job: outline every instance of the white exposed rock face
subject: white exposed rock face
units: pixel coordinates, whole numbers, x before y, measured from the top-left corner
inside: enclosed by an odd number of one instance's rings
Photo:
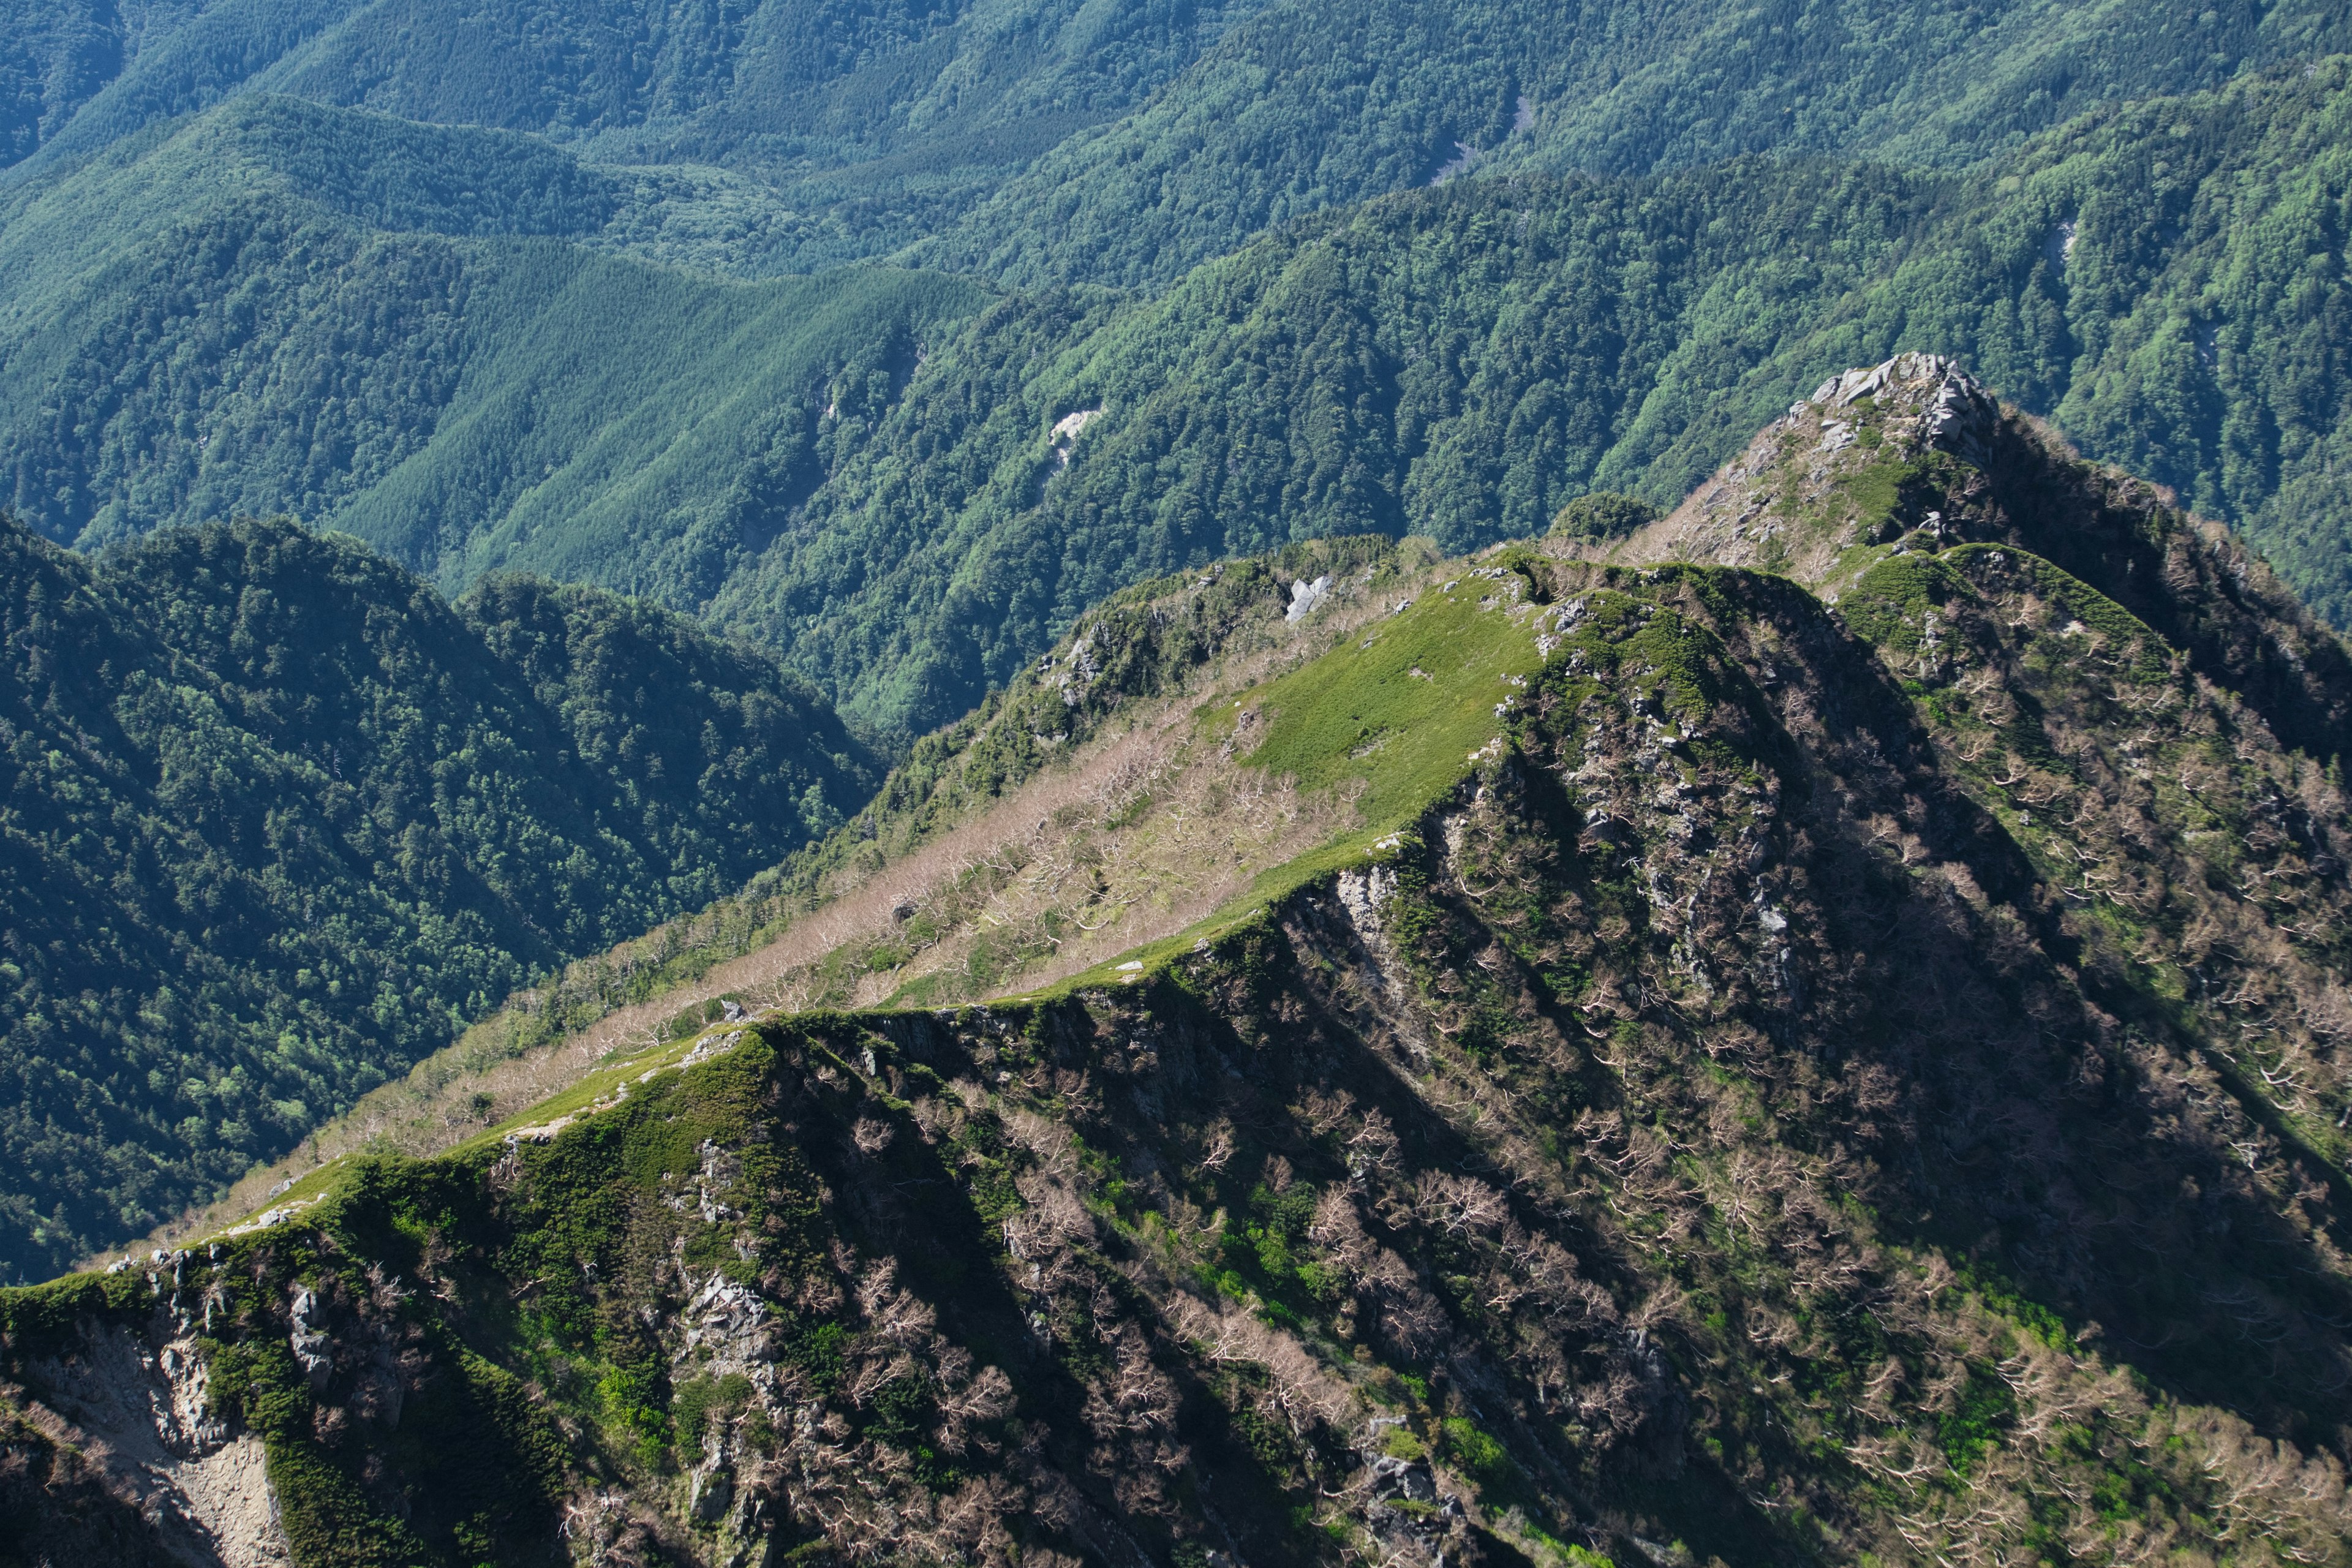
[[[712,1225],[740,1216],[740,1210],[723,1202],[740,1176],[741,1166],[740,1156],[707,1139],[699,1147],[701,1164],[698,1187],[698,1206],[704,1224]]]
[[[1095,647],[1091,632],[1087,630],[1076,639],[1066,660],[1068,668],[1057,675],[1052,674],[1057,662],[1052,654],[1045,656],[1038,666],[1040,674],[1048,676],[1067,707],[1076,707],[1084,700],[1092,682],[1100,674],[1100,667],[1095,657]]]
[[[323,1391],[333,1372],[331,1341],[322,1325],[320,1311],[315,1295],[306,1288],[298,1292],[291,1308],[292,1330],[289,1335],[289,1347],[298,1363],[302,1367],[314,1395]]]
[[[1076,439],[1090,424],[1104,412],[1098,407],[1081,410],[1066,415],[1057,421],[1051,433],[1052,447],[1059,468],[1066,468],[1070,463]]]
[[[1380,935],[1382,929],[1379,910],[1395,889],[1397,879],[1391,868],[1376,865],[1365,872],[1341,871],[1337,878],[1336,892],[1360,935],[1368,941]]]
[[[1998,419],[1998,405],[1989,392],[1972,377],[1955,369],[1948,371],[1937,388],[1920,428],[1926,444],[1971,461],[1981,461],[1986,455],[1988,439]]]
[[[2057,224],[2050,235],[2044,248],[2051,268],[2063,277],[2076,244],[2078,236],[2078,219],[2070,217]]]
[[[175,1562],[220,1568],[279,1568],[291,1561],[268,1476],[262,1442],[251,1433],[232,1434],[226,1424],[206,1415],[208,1375],[192,1335],[181,1334],[151,1350],[150,1340],[118,1325],[89,1332],[79,1352],[33,1365],[29,1381],[57,1421],[51,1437],[80,1447],[100,1467],[110,1490],[138,1509],[154,1529],[157,1542]],[[157,1335],[173,1332],[169,1318],[158,1318]]]
[[[707,1371],[717,1376],[729,1372],[752,1373],[766,1368],[765,1334],[768,1309],[757,1292],[715,1270],[685,1312],[686,1330],[680,1352],[681,1358],[693,1358],[698,1352],[709,1358]]]
[[[697,1044],[678,1064],[682,1071],[730,1051],[749,1037],[749,1031],[738,1029],[711,1037]]]
[[[1286,615],[1286,622],[1297,623],[1328,598],[1332,581],[1327,574],[1312,581],[1299,580],[1292,584],[1292,599]]]
[[[1386,933],[1382,910],[1398,888],[1398,875],[1391,866],[1375,865],[1362,871],[1340,871],[1335,882],[1335,895],[1369,963],[1361,972],[1378,1007],[1389,1015],[1404,1047],[1417,1058],[1426,1054],[1427,1043],[1419,1027],[1397,1004],[1411,994],[1411,980]]]

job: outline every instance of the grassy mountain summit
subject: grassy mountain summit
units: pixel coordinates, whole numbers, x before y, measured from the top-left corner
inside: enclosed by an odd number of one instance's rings
[[[2288,747],[2331,764],[2352,741],[2352,666],[2342,640],[2321,627],[2272,572],[2224,530],[2193,518],[2144,482],[2078,463],[2044,427],[2002,408],[1983,384],[1941,356],[1907,354],[1828,380],[1757,437],[1746,452],[1676,509],[1602,549],[1603,559],[1631,562],[1703,561],[1785,573],[1824,591],[1831,603],[1855,590],[1895,559],[1965,544],[2018,545],[2088,585],[2182,653],[2198,674],[2231,690]]]
[[[763,658],[644,605],[524,579],[494,579],[455,606],[356,543],[269,522],[168,531],[92,562],[59,550],[5,524],[7,778],[0,952],[7,1091],[0,1126],[0,1269],[37,1276],[147,1226],[290,1144],[543,972],[727,892],[858,804],[871,789],[864,753],[824,705]]]
[[[22,1516],[21,1549],[105,1563],[232,1527],[213,1475],[266,1472],[279,1542],[299,1563],[522,1559],[553,1545],[614,1562],[862,1559],[1629,1563],[2097,1560],[2340,1563],[2352,1546],[2342,1431],[2350,1411],[2344,989],[2352,842],[2338,762],[2352,663],[2251,559],[2143,485],[2085,463],[1938,362],[1910,355],[1831,380],[1675,511],[1620,542],[1570,536],[1460,559],[1363,540],[1159,580],[1097,611],[980,715],[916,753],[824,848],[835,921],[780,984],[890,986],[898,1005],[761,1011],[610,1053],[561,1096],[431,1160],[358,1158],[308,1173],[276,1208],[191,1250],[0,1298],[20,1465],[0,1485],[74,1503]],[[1048,941],[972,961],[1018,914]],[[1189,867],[1206,910],[1161,896]],[[110,1458],[152,1427],[160,1459]]]

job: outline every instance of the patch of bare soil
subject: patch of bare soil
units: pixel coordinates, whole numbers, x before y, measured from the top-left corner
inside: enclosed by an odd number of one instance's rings
[[[191,1333],[160,1316],[152,1338],[164,1341],[160,1348],[120,1324],[90,1330],[73,1351],[28,1368],[26,1416],[56,1444],[75,1447],[96,1468],[109,1492],[139,1512],[158,1545],[178,1562],[223,1568],[277,1568],[290,1562],[259,1438],[206,1414],[207,1374]]]

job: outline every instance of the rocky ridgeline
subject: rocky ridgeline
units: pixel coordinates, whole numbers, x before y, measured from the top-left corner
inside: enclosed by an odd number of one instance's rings
[[[1223,1568],[1307,1561],[1422,1568],[1677,1568],[1766,1562],[2347,1563],[2352,1391],[2352,825],[2340,781],[2344,656],[2233,546],[2132,480],[2083,465],[1940,360],[1910,355],[1832,381],[1614,563],[1504,551],[1443,574],[1525,621],[1541,661],[1474,694],[1500,724],[1408,825],[1213,930],[1108,968],[1118,982],[982,1007],[728,1017],[608,1099],[432,1161],[362,1163],[321,1199],[184,1262],[0,1294],[0,1506],[70,1493],[24,1541],[58,1562],[138,1563],[183,1540],[329,1564],[463,1561]],[[1238,567],[1231,616],[1180,614],[1212,579],[1114,607],[1043,665],[1020,732],[1073,734],[1145,670],[1122,626],[1202,667],[1314,593],[1313,574]],[[203,1445],[266,1453],[277,1535],[174,1534],[157,1473],[96,1457],[164,1442],[201,1363]],[[1395,615],[1350,627],[1334,659],[1407,633]]]
[[[1664,518],[1597,554],[1619,563],[1699,562],[1791,576],[1833,605],[1880,560],[1974,543],[2006,544],[2046,560],[2120,605],[2187,656],[2194,668],[2258,709],[2284,743],[2323,759],[2341,754],[2352,731],[2352,663],[2342,638],[2319,625],[2276,576],[2223,526],[2185,512],[2165,490],[2116,469],[2084,461],[2042,423],[2000,405],[1982,384],[1944,356],[1910,353],[1827,379]]]
[[[1916,526],[1936,540],[1958,539],[1960,523],[1938,508],[1893,506],[1874,489],[1856,489],[1863,477],[1939,453],[1980,468],[1991,459],[2003,419],[1996,399],[1972,377],[1942,355],[1907,353],[1831,378],[1759,434],[1742,455],[1698,488],[1675,511],[1611,552],[1611,558],[1629,561],[1688,560],[1783,572],[1810,583],[1829,579],[1848,550],[1857,545],[1886,543]]]

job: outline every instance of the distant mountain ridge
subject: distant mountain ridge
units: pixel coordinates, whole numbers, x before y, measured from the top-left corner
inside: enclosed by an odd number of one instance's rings
[[[970,281],[875,268],[752,284],[649,264],[571,243],[626,207],[624,190],[523,137],[448,132],[277,99],[236,102],[151,146],[104,158],[65,185],[17,193],[0,223],[0,475],[22,519],[58,541],[96,546],[163,523],[286,512],[355,533],[456,594],[488,571],[524,569],[700,604],[766,520],[743,521],[741,488],[766,469],[765,506],[788,505],[824,479],[822,409],[857,410],[906,378],[927,339],[985,296]]]
[[[2102,111],[1963,174],[1757,161],[1643,180],[1481,177],[1299,221],[1148,298],[1077,290],[999,294],[971,279],[873,268],[745,286],[612,255],[662,221],[625,171],[582,174],[528,137],[441,130],[279,99],[247,100],[11,199],[0,232],[0,476],[26,519],[53,537],[99,542],[167,520],[281,510],[354,532],[455,593],[485,571],[527,570],[649,595],[768,640],[870,734],[897,744],[963,711],[1099,597],[1142,575],[1311,534],[1424,531],[1453,550],[1533,530],[1585,488],[1634,489],[1668,505],[1828,368],[1909,348],[1958,355],[1997,389],[2254,540],[2326,618],[2346,614],[2344,377],[2331,345],[2348,298],[2331,216],[2352,188],[2344,60],[2297,76]]]
[[[797,268],[898,252],[1028,286],[1071,281],[1161,285],[1272,225],[1466,172],[1514,168],[1635,174],[1765,152],[1948,164],[1978,160],[2104,103],[2200,91],[2352,49],[2347,19],[2326,5],[2074,5],[2007,0],[1957,15],[1916,2],[1866,14],[1814,0],[1730,16],[1690,0],[1625,0],[1566,13],[1465,0],[1434,11],[1386,0],[1149,6],[1112,14],[1064,0],[893,7],[840,0],[771,0],[725,12],[689,12],[614,0],[481,11],[442,0],[219,0],[173,9],[108,0],[13,0],[0,75],[0,155],[20,179],[67,167],[164,121],[255,92],[546,137],[593,163],[745,174],[750,208],[814,223],[810,231],[745,247],[740,261]]]

